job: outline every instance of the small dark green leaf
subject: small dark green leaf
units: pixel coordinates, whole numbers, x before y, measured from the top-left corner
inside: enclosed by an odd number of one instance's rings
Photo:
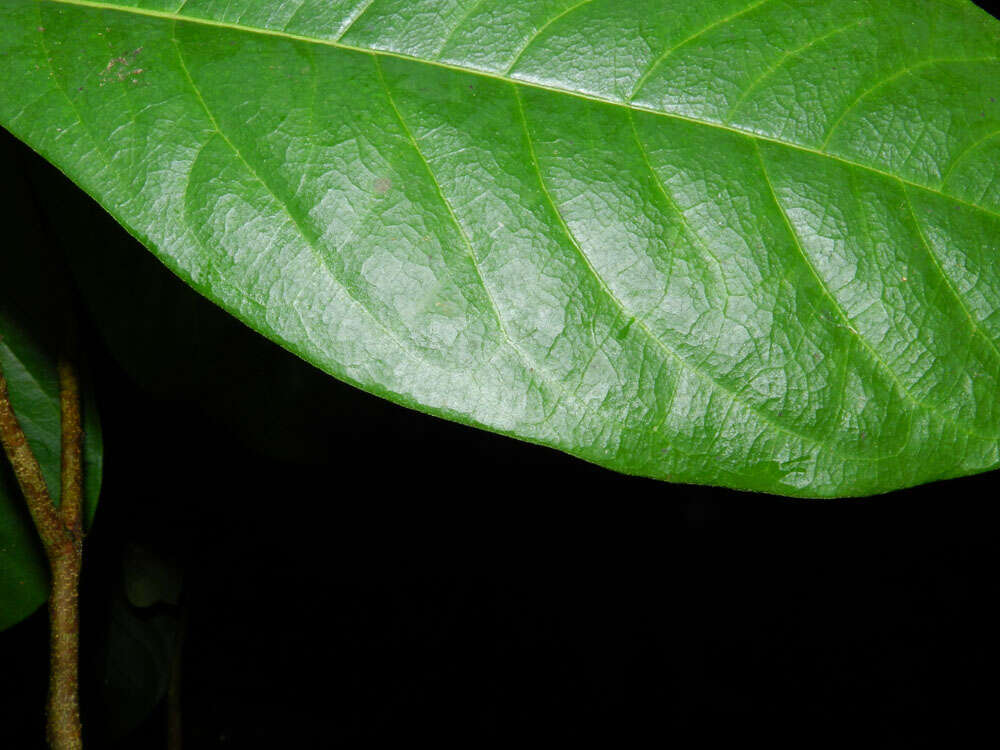
[[[124,590],[128,602],[135,607],[144,608],[160,604],[179,605],[182,586],[181,571],[177,565],[148,547],[140,544],[128,544],[125,549],[123,569]]]
[[[101,683],[101,701],[96,713],[113,737],[121,737],[137,727],[156,707],[167,691],[179,620],[178,612],[172,607],[144,608],[133,606],[119,589],[108,603],[107,629],[98,636],[99,645],[95,655],[95,671]]]

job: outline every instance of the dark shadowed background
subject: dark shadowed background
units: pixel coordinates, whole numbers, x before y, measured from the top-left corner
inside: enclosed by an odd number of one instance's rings
[[[77,279],[83,338],[105,432],[105,488],[86,552],[83,592],[83,708],[89,748],[165,748],[165,703],[147,711],[141,696],[162,691],[177,623],[185,619],[181,708],[187,748],[334,747],[346,741],[461,741],[474,746],[505,740],[651,739],[684,747],[716,739],[869,740],[884,747],[971,746],[971,737],[995,734],[996,616],[1000,474],[994,473],[861,500],[799,501],[623,477],[555,452],[405,410],[336,382],[260,338],[187,290],[58,173],[3,132],[10,173],[25,175],[53,242],[66,250]],[[44,611],[0,635],[0,749],[43,748],[47,648]],[[139,557],[168,572],[176,601],[125,602],[123,574]]]

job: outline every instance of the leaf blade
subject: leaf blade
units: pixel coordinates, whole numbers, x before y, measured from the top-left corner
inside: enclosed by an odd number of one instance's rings
[[[896,29],[913,12],[901,3],[716,3],[696,14],[672,3],[517,3],[528,38],[488,59],[472,54],[469,33],[502,38],[499,2],[437,4],[403,3],[334,4],[321,14],[307,1],[289,18],[281,4],[189,2],[177,14],[159,4],[67,3],[30,5],[90,74],[75,75],[49,46],[66,125],[96,111],[112,111],[73,147],[54,147],[71,175],[119,217],[184,280],[255,328],[339,378],[414,408],[559,448],[626,473],[801,495],[866,494],[997,466],[996,272],[980,264],[985,282],[965,283],[965,299],[934,265],[907,201],[924,192],[957,208],[962,226],[933,233],[956,264],[952,236],[964,233],[978,256],[996,234],[1000,208],[989,191],[994,176],[973,153],[990,147],[996,113],[975,122],[969,97],[986,95],[985,83],[967,80],[968,62],[998,67],[996,26],[963,4],[927,6],[927,19]],[[789,70],[829,87],[815,64],[841,60],[877,33],[884,53],[843,74],[840,90],[806,112],[771,116]],[[940,104],[932,118],[956,112],[971,122],[968,133],[905,132],[893,111],[919,96]],[[854,136],[881,122],[897,129],[897,144],[859,152]],[[4,123],[44,152],[53,138],[31,133],[24,116],[3,111]],[[712,83],[731,49],[742,49],[733,90]],[[104,167],[75,175],[74,153],[97,154]],[[587,65],[613,45],[628,65]],[[951,50],[946,59],[930,31],[943,29]],[[859,190],[870,198],[871,210],[847,198]],[[170,173],[144,194],[146,175]],[[843,269],[865,270],[859,283]]]

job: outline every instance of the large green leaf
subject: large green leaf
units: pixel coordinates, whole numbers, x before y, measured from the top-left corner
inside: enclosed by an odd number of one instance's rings
[[[808,496],[859,495],[995,468],[1000,460],[1000,267],[994,261],[1000,229],[1000,24],[965,0],[183,0],[112,2],[6,0],[0,7],[1,123],[65,171],[186,282],[261,332],[337,377],[408,406],[558,448],[617,470],[660,478]]]
[[[40,465],[50,494],[58,505],[60,492],[60,447],[61,443],[59,389],[55,356],[62,338],[65,311],[61,307],[61,295],[53,295],[53,271],[45,253],[39,251],[49,240],[40,229],[28,190],[17,170],[9,169],[0,191],[0,213],[6,233],[0,269],[0,359],[13,406],[30,445]],[[5,456],[0,451],[0,631],[28,616],[46,600],[48,588],[47,564],[25,502]],[[95,511],[101,483],[102,441],[95,407],[88,391],[85,397],[84,429],[85,521],[88,527]],[[9,165],[12,159],[10,148],[0,151]]]

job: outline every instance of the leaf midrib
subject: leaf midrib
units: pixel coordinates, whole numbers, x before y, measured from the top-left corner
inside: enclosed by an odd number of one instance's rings
[[[661,111],[629,101],[621,102],[582,92],[482,70],[414,56],[393,51],[350,45],[338,40],[321,39],[279,30],[244,25],[185,15],[174,12],[116,5],[96,0],[44,0],[50,3],[101,10],[211,27],[335,48],[365,54],[400,59],[533,89],[541,90],[624,109],[691,123],[743,136],[756,142],[763,141],[830,159],[852,167],[862,169],[945,198],[1000,220],[1000,213],[931,186],[913,181],[899,175],[819,149],[728,125],[681,114]]]

